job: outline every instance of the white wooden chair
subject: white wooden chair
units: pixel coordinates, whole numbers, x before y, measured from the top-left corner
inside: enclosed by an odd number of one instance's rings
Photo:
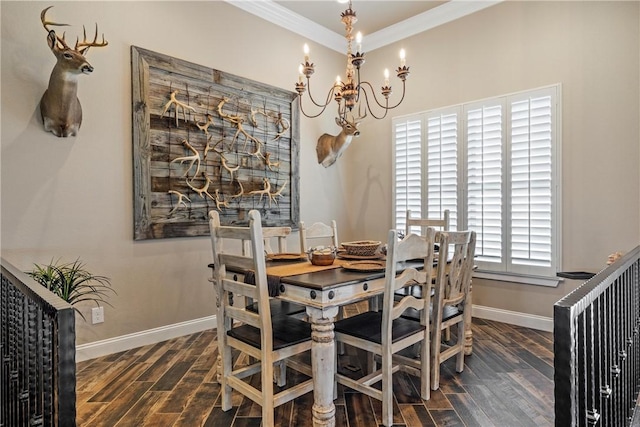
[[[440,364],[450,358],[457,355],[456,372],[462,372],[464,368],[465,332],[470,317],[471,304],[470,291],[474,260],[476,237],[476,233],[472,231],[463,231],[459,232],[438,232],[436,238],[439,247],[437,272],[435,276],[435,290],[433,298],[431,348],[431,386],[434,391],[439,387]],[[453,325],[457,325],[457,334],[456,341],[451,347],[442,343],[442,332]],[[452,247],[452,255],[449,255]]]
[[[412,229],[415,227],[420,227],[422,231],[426,227],[439,227],[439,231],[449,231],[450,223],[450,212],[448,209],[443,211],[443,215],[441,219],[427,218],[412,218],[411,214],[411,210],[407,210],[406,214],[405,235],[407,235],[412,232],[417,232]]]
[[[299,224],[300,247],[301,252],[306,252],[311,246],[308,240],[318,240],[322,239],[324,242],[328,242],[337,248],[339,245],[338,240],[337,225],[335,220],[331,220],[331,226],[318,221],[307,228],[302,220]]]
[[[424,294],[429,295],[432,287],[432,269],[428,268],[419,271],[414,268],[408,268],[397,275],[398,262],[419,258],[424,259],[425,265],[433,265],[435,229],[427,228],[424,238],[414,234],[407,235],[402,241],[398,241],[395,229],[389,231],[385,279],[385,286],[382,311],[370,311],[336,322],[334,328],[336,340],[357,347],[378,356],[381,361],[381,368],[357,380],[338,373],[336,375],[337,382],[382,401],[382,425],[391,427],[393,420],[393,403],[392,374],[400,369],[407,369],[410,373],[419,375],[421,383],[421,397],[426,400],[430,399],[429,376],[429,310],[430,300],[407,295],[399,301],[394,301],[394,293],[405,286],[422,286]],[[424,343],[421,347],[421,361],[416,361],[397,354],[400,351],[417,343]],[[403,312],[409,308],[422,313],[420,322],[402,317]],[[380,390],[372,386],[379,381],[383,382]]]
[[[262,426],[274,426],[274,408],[312,390],[313,382],[311,378],[279,392],[273,389],[274,363],[286,360],[288,366],[311,377],[311,367],[288,358],[311,349],[311,329],[309,323],[284,315],[271,317],[265,259],[263,255],[250,257],[223,252],[223,239],[250,240],[252,254],[264,254],[264,244],[260,213],[253,209],[249,214],[249,227],[221,226],[217,211],[209,212],[209,221],[215,269],[213,280],[217,295],[217,326],[218,344],[222,364],[219,379],[221,386],[221,405],[224,412],[232,408],[232,388],[262,406]],[[255,271],[255,285],[234,280],[232,275],[227,275],[227,267]],[[253,299],[258,306],[258,312],[249,311],[244,305],[234,307],[230,302],[230,295],[238,295]],[[256,359],[257,363],[235,368],[231,349],[238,350]],[[246,379],[257,372],[261,374],[260,388],[255,387]]]

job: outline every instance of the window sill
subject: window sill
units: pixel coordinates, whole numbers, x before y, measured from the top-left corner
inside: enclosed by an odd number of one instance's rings
[[[476,278],[524,284],[537,286],[552,287],[557,287],[562,279],[555,277],[552,278],[548,277],[532,276],[520,275],[512,273],[500,273],[484,271],[474,271],[473,277]]]

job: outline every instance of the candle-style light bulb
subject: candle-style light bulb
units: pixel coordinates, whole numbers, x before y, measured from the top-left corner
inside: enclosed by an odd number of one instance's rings
[[[389,71],[390,70],[386,69],[384,71],[384,87],[389,86]]]
[[[304,69],[302,64],[300,64],[298,69],[299,73],[299,83],[302,83],[303,77],[303,71]]]
[[[304,50],[304,59],[305,63],[309,62],[309,48],[308,44],[305,43],[303,48]]]
[[[362,52],[362,34],[363,33],[359,32],[356,34],[357,52]]]
[[[341,87],[342,83],[341,85],[341,79],[339,75],[336,78],[336,84],[335,82],[336,87]]]
[[[403,67],[406,65],[405,51],[406,50],[402,49],[400,51],[400,66]]]

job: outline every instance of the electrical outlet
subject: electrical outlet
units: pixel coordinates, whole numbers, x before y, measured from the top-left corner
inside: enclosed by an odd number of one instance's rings
[[[101,306],[97,307],[92,308],[92,324],[104,323],[104,308]]]

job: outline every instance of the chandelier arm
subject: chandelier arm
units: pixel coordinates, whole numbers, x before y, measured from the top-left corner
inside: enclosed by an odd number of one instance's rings
[[[397,107],[403,102],[405,95],[405,82],[406,81],[402,80],[402,95],[400,100],[394,105],[390,107],[387,108],[389,109],[393,109]]]
[[[335,86],[334,85],[328,93],[324,104],[321,104],[315,101],[311,93],[310,82],[310,78],[307,78],[307,85],[308,89],[307,92],[311,101],[317,106],[322,108],[324,109],[331,102],[335,90]]]
[[[384,114],[381,116],[377,116],[372,109],[369,103],[367,90],[364,88],[362,88],[362,94],[364,94],[364,98],[366,106],[366,111],[368,111],[372,116],[373,117],[378,120],[385,118],[387,114],[389,108],[382,105],[376,100],[376,104],[377,102],[380,107],[384,109]],[[375,100],[375,93],[374,95],[373,94]],[[367,82],[362,82],[365,83]]]
[[[303,107],[302,104],[302,96],[298,96],[299,106],[300,110],[305,117],[312,118],[316,118],[320,116],[326,109],[328,105],[329,104],[325,104],[322,108],[319,113],[314,115],[310,115],[305,112]]]

